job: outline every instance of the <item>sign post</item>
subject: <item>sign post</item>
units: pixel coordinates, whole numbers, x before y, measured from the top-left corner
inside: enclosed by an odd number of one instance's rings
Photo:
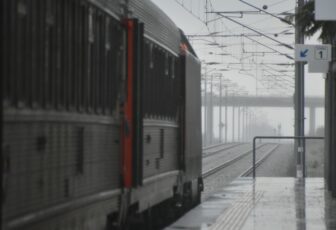
[[[320,73],[324,73],[328,72],[328,67],[329,63],[331,60],[331,46],[330,44],[324,45],[308,45],[298,44],[296,45],[295,46],[295,60],[299,62],[308,62],[309,68],[309,72]]]
[[[331,45],[314,45],[296,44],[295,47],[296,74],[295,91],[295,101],[296,105],[295,110],[295,136],[304,136],[304,79],[303,75],[304,71],[302,62],[307,62],[309,66],[309,72],[319,72],[324,73],[328,72],[329,63],[331,60]],[[298,159],[297,168],[297,175],[301,177],[301,171],[304,178],[306,172],[305,165],[305,140],[299,140],[295,143],[295,147],[297,147],[297,155]],[[297,44],[302,41],[297,40]]]

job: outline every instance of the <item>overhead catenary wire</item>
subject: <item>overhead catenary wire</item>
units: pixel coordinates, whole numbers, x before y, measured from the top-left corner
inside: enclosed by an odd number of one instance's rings
[[[262,33],[257,30],[250,27],[229,17],[224,15],[220,12],[212,12],[222,16],[224,18],[228,20],[237,24],[241,25],[241,26],[246,28],[269,39],[289,49],[293,49],[291,50],[295,49],[291,46],[282,42],[267,35]]]
[[[246,38],[259,44],[260,45],[265,47],[269,49],[282,55],[291,60],[294,60],[294,58],[285,53],[279,51],[273,48],[258,41],[249,37],[245,36]]]
[[[243,0],[237,0],[251,7],[259,10],[260,11],[265,13],[266,14],[270,15],[272,17],[276,18],[285,23],[293,26],[295,25],[290,21],[280,17],[274,14],[270,13],[267,11],[255,6],[250,3],[247,2]]]
[[[191,8],[187,12],[191,14],[199,20],[205,27],[208,32],[209,39],[201,39],[197,38],[198,33],[193,39],[190,35],[192,42],[196,42],[197,46],[200,46],[200,50],[203,50],[204,55],[213,55],[213,52],[215,52],[216,47],[222,50],[215,53],[227,53],[226,57],[221,56],[219,65],[226,65],[224,61],[231,58],[240,62],[240,66],[241,65],[247,66],[251,60],[247,61],[253,57],[240,51],[229,48],[235,46],[232,44],[228,44],[229,40],[225,40],[225,46],[223,46],[224,42],[223,38],[228,37],[239,34],[234,34],[231,27],[228,27],[224,21],[223,15],[213,14],[206,17],[206,12],[214,11],[213,0],[202,0],[204,8],[205,14],[201,15],[200,11],[193,10],[196,4],[198,10],[200,7],[200,0],[195,3],[192,1],[183,1],[174,0],[186,9]],[[291,55],[282,52],[276,48],[271,47],[275,44],[265,43],[268,49],[284,57],[289,58],[291,61],[292,59]],[[233,66],[227,65],[226,68],[237,71],[245,75],[249,73],[249,71],[245,71],[241,69],[233,68]],[[224,32],[223,36],[218,35],[219,31],[218,32],[217,22],[223,25],[219,28],[226,28],[220,32]],[[261,36],[263,30],[257,29],[261,34],[256,33],[256,35],[246,36],[243,38],[249,38],[255,36]],[[255,44],[255,41],[258,41],[262,44],[259,40],[254,39],[250,39],[253,43],[246,43],[246,45],[244,40],[244,45],[248,46],[251,44]],[[208,61],[213,62],[218,62],[219,59],[214,56]],[[287,44],[275,39],[268,39],[273,41],[276,40],[281,45],[286,47]],[[277,28],[284,30],[289,30],[288,25],[284,27],[277,26]],[[217,46],[210,45],[210,47],[205,43],[218,44]],[[268,15],[266,21],[271,20],[272,16]],[[277,3],[278,4],[282,3],[279,0]],[[266,31],[265,35],[270,34]],[[201,35],[198,37],[202,37],[202,33],[198,35]],[[250,49],[245,48],[247,52]],[[215,50],[210,52],[207,50]],[[208,48],[201,48],[205,46]],[[265,22],[265,19],[261,20]],[[270,29],[276,29],[275,27]],[[242,45],[240,42],[240,46]],[[242,27],[241,25],[238,26]]]

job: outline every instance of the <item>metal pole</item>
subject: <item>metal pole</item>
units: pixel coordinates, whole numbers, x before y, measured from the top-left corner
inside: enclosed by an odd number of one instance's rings
[[[295,62],[295,92],[294,97],[295,97],[294,101],[295,111],[295,136],[304,136],[304,65],[300,62]],[[305,177],[305,141],[302,139],[296,139],[295,144],[295,151],[297,154],[297,175],[302,173],[302,177]],[[304,37],[301,24],[296,16],[295,25],[295,44],[304,44]],[[296,13],[298,13],[304,4],[304,0],[297,0],[297,4]]]
[[[235,108],[233,104],[232,107],[232,142],[234,142],[235,133],[235,129],[234,131],[235,127]]]
[[[249,126],[249,130],[248,128],[249,132],[249,137],[253,136],[252,135],[252,111],[250,111],[249,114],[248,118],[249,120],[248,119]]]
[[[251,128],[251,136],[254,136],[255,134],[256,120],[256,116],[253,112],[251,115],[252,115]]]
[[[245,119],[245,139],[247,143],[248,141],[248,126],[247,122],[248,112],[249,111],[247,107],[246,106]]]
[[[246,111],[245,118],[246,134],[246,140],[248,143],[248,137],[249,139],[248,134],[248,116],[249,110],[247,107]]]
[[[204,83],[205,87],[204,92],[204,106],[203,104],[204,110],[204,145],[207,146],[207,114],[208,110],[207,97],[207,83],[206,72],[204,75]]]
[[[254,137],[253,140],[253,176],[254,180],[256,176],[255,163],[256,165],[256,141],[257,137]]]
[[[223,126],[222,119],[222,75],[220,78],[220,96],[219,100],[220,98],[219,102],[220,100],[219,115],[219,136],[220,142],[221,144],[223,140],[222,139],[222,130]]]
[[[209,113],[210,111],[209,115],[211,116],[208,117],[209,123],[209,141],[211,145],[213,142],[213,108],[214,110],[213,105],[213,75],[211,75],[210,90],[210,108]]]
[[[243,107],[242,122],[242,140],[244,143],[246,138],[245,137],[246,130],[245,127],[246,129],[245,124],[245,119],[246,107]]]
[[[238,107],[238,139],[237,139],[239,143],[240,141],[240,134],[241,124],[240,122],[241,118],[241,113],[240,109],[242,108]]]
[[[247,127],[247,115],[248,109],[249,108],[245,107],[243,116],[244,126],[243,125],[244,133],[244,139],[246,143],[247,141],[247,130],[248,132]]]
[[[227,103],[228,97],[228,90],[227,92],[228,87],[226,84],[225,89],[225,143],[227,143],[228,127],[228,101]]]
[[[249,116],[249,111],[248,109],[246,116],[246,133],[247,141],[249,138],[249,118],[248,120]]]
[[[301,84],[301,92],[300,96],[301,102],[301,111],[300,122],[301,130],[300,135],[303,136],[305,135],[305,93],[304,89],[305,84],[304,77],[304,66],[302,62],[301,65],[301,73],[300,78]],[[306,141],[305,139],[301,139],[302,144],[302,154],[303,176],[305,179],[306,175]],[[304,35],[302,31],[302,29],[300,29],[301,33],[302,45],[304,42]],[[300,0],[302,1],[302,5],[304,4],[304,0]]]

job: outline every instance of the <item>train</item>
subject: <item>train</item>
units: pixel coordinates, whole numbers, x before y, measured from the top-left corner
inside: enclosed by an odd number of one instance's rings
[[[2,230],[46,230],[160,229],[168,220],[172,221],[199,203],[203,186],[202,176],[201,99],[200,93],[201,63],[183,31],[177,27],[167,15],[149,0],[2,0],[1,5],[2,19],[2,103],[1,111],[2,203]]]

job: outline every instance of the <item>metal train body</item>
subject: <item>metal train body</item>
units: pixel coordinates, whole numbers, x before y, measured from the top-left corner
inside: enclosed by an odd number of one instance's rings
[[[148,0],[133,0],[125,2],[114,0],[3,0],[1,4],[3,19],[2,32],[3,36],[2,107],[2,189],[3,193],[2,210],[3,229],[50,230],[79,229],[105,229],[122,228],[144,213],[148,216],[163,204],[183,209],[198,203],[202,187],[201,170],[200,63],[184,35],[161,10]]]

